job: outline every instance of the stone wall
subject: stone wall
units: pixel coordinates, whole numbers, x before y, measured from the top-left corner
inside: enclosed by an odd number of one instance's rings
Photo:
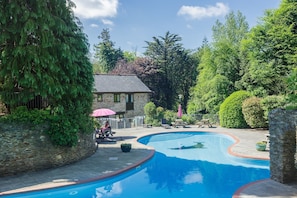
[[[143,116],[144,114],[144,107],[149,101],[149,94],[147,93],[134,93],[134,110],[127,111],[126,113],[126,117],[129,118],[136,116]]]
[[[109,108],[117,112],[121,112],[125,113],[125,117],[127,118],[131,118],[135,116],[143,116],[144,114],[144,107],[149,101],[149,93],[134,93],[134,109],[132,110],[126,110],[126,94],[121,92],[120,97],[120,102],[114,102],[114,94],[112,93],[106,93],[102,95],[102,101],[97,101],[97,98],[95,94],[94,96],[92,109],[94,110],[100,108]]]
[[[95,143],[94,134],[83,134],[79,136],[79,141],[76,147],[67,147],[53,146],[50,141],[49,137],[45,132],[47,128],[46,126],[38,126],[16,125],[0,124],[0,176],[12,175],[24,172],[41,170],[61,166],[75,162],[87,157],[95,153],[97,147]]]
[[[295,163],[296,148],[297,116],[297,111],[290,110],[274,109],[269,114],[269,122],[270,144],[270,171],[271,179],[281,183],[286,183],[294,181],[297,181],[297,171]]]

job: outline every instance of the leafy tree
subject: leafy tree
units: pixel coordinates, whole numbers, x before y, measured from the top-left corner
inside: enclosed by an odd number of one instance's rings
[[[261,96],[272,95],[277,95],[284,94],[288,91],[286,81],[287,76],[296,68],[297,32],[297,27],[296,23],[297,17],[297,1],[282,0],[279,8],[275,10],[270,10],[266,11],[261,23],[252,29],[248,37],[243,44],[243,48],[248,54],[250,62],[249,61],[248,74],[247,72],[242,80],[243,86],[248,90],[253,91],[255,95]]]
[[[199,73],[195,87],[191,91],[191,97],[188,108],[188,112],[194,114],[198,112],[203,112],[218,113],[220,105],[228,95],[237,90],[236,86],[244,72],[245,64],[246,66],[245,56],[241,55],[240,44],[242,40],[246,35],[248,31],[248,25],[243,15],[239,11],[236,15],[232,12],[226,16],[226,20],[225,25],[218,21],[216,23],[213,27],[213,38],[214,42],[211,45],[204,41],[202,48],[200,48],[200,55],[201,53],[200,61],[198,68]]]
[[[103,41],[93,47],[95,48],[95,58],[97,58],[99,62],[100,68],[101,66],[101,71],[107,73],[115,68],[117,61],[124,58],[124,55],[121,49],[115,49],[114,45],[115,45],[110,39],[110,34],[108,29],[103,29],[100,36],[97,37]]]
[[[235,86],[236,82],[240,80],[245,66],[242,62],[244,61],[240,55],[240,51],[241,42],[246,36],[248,32],[248,24],[244,16],[238,11],[236,15],[232,12],[226,16],[226,20],[225,24],[221,24],[218,20],[213,28],[213,35],[214,41],[213,43],[214,63],[216,66],[216,73],[224,76],[230,81],[229,94],[236,90]]]
[[[92,67],[87,56],[89,51],[86,37],[82,30],[81,22],[74,15],[72,9],[74,6],[73,2],[69,0],[36,1],[2,0],[0,6],[0,16],[1,20],[0,27],[0,79],[1,89],[0,91],[1,99],[4,103],[13,108],[28,102],[38,96],[48,99],[51,111],[56,116],[56,120],[62,120],[59,116],[63,115],[63,120],[67,119],[72,127],[67,129],[67,135],[62,138],[75,139],[62,145],[74,145],[77,141],[77,133],[81,131],[90,131],[89,124],[89,114],[91,110],[92,100],[92,88],[93,82]],[[61,126],[67,122],[61,122],[58,128],[53,129],[51,132],[56,134],[65,126]]]
[[[211,93],[213,93],[210,87],[209,80],[214,78],[216,74],[216,70],[214,64],[212,56],[212,52],[211,48],[208,43],[204,43],[204,44],[199,50],[200,56],[200,62],[197,69],[199,72],[199,76],[198,74],[196,85],[191,90],[191,96],[188,107],[188,113],[193,114],[194,114],[205,110],[210,111],[212,110],[206,107],[206,101],[208,100],[208,96],[213,94]]]
[[[99,61],[94,61],[92,64],[93,69],[93,73],[95,74],[99,74],[104,73],[102,70],[102,68],[100,66]]]
[[[291,74],[287,79],[288,89],[289,91],[287,97],[288,107],[286,108],[297,109],[297,68],[294,68],[292,73]]]
[[[137,58],[136,53],[127,51],[124,51],[123,54],[124,59],[128,62],[132,62],[136,60]]]
[[[147,48],[144,54],[149,58],[153,60],[155,65],[157,66],[158,74],[158,86],[151,89],[159,94],[155,96],[155,103],[159,106],[161,106],[167,109],[171,109],[176,106],[179,94],[183,94],[187,101],[188,94],[188,90],[192,85],[196,76],[195,64],[195,60],[190,56],[189,52],[185,50],[180,42],[182,38],[175,34],[171,34],[170,32],[166,32],[165,37],[154,37],[152,42],[147,42]]]
[[[140,57],[131,62],[127,62],[127,61],[123,59],[119,61],[118,62],[116,66],[110,73],[111,74],[133,74],[137,75],[137,77],[141,79],[143,83],[147,85],[150,89],[154,89],[155,90],[153,94],[153,95],[157,95],[158,94],[157,90],[158,84],[159,74],[158,70],[151,59],[143,57]]]
[[[111,74],[137,74],[139,69],[141,68],[135,68],[133,64],[130,62],[125,61],[127,60],[122,59],[118,61],[115,67],[112,71],[108,72]]]
[[[281,95],[271,95],[266,97],[261,100],[261,108],[263,109],[264,113],[264,118],[268,125],[268,116],[270,111],[277,108],[283,108],[286,104],[285,97]]]

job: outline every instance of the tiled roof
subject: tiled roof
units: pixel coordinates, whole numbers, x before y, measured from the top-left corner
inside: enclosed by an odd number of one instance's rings
[[[96,93],[148,93],[152,91],[135,75],[115,75],[101,74],[98,74],[94,75],[94,88]]]

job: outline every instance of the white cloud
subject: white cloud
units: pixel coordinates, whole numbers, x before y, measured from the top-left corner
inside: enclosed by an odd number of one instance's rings
[[[113,23],[111,20],[104,19],[102,19],[102,23],[106,25],[111,25],[112,27]]]
[[[94,28],[96,28],[100,26],[97,24],[91,24],[90,26]]]
[[[191,19],[200,19],[210,17],[222,16],[226,15],[229,11],[229,7],[226,5],[222,3],[218,2],[215,6],[202,7],[198,6],[182,6],[179,10],[177,14],[177,15],[181,16],[185,16]]]
[[[74,0],[72,1],[76,4],[76,8],[74,8],[74,13],[80,17],[89,19],[92,18],[99,18],[114,17],[117,15],[117,11],[119,3],[118,0]]]

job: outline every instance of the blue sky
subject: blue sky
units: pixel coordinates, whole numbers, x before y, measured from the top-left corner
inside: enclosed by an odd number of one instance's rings
[[[164,36],[167,31],[173,34],[179,35],[182,39],[183,46],[187,49],[196,49],[201,46],[203,38],[207,38],[211,42],[212,32],[212,28],[215,24],[215,21],[218,20],[224,23],[225,16],[232,11],[236,12],[239,11],[245,16],[250,28],[258,24],[259,18],[264,16],[265,9],[274,9],[279,7],[281,0],[222,0],[218,1],[214,0],[72,0],[76,5],[74,12],[80,19],[84,27],[84,31],[88,36],[91,53],[93,50],[93,45],[99,43],[98,35],[107,27],[110,31],[111,41],[115,42],[115,46],[125,51],[137,52],[139,54],[144,53],[146,45],[145,41],[153,41],[152,37]]]

